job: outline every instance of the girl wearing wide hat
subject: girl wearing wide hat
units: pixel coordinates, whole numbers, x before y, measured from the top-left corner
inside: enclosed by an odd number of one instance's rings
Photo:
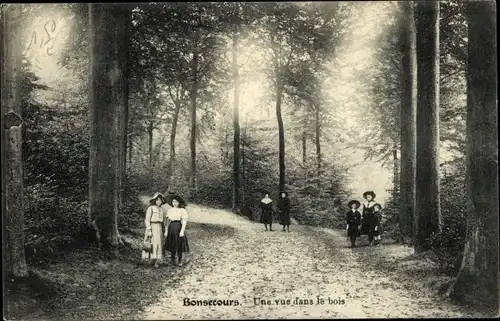
[[[374,211],[374,205],[377,203],[374,201],[376,194],[372,191],[368,191],[363,193],[363,197],[368,201],[363,204],[362,221],[361,234],[368,235],[369,241],[369,245],[371,246],[373,245],[374,235],[375,222],[373,213]]]
[[[271,199],[269,197],[269,192],[265,191],[267,192],[264,192],[264,197],[261,201],[260,203],[261,207],[261,221],[264,225],[265,227],[265,231],[268,231],[267,226],[269,223],[269,230],[272,231],[273,208],[273,203]]]
[[[165,232],[166,241],[165,245],[166,251],[169,251],[171,255],[171,260],[174,265],[177,264],[182,267],[182,259],[183,253],[189,252],[189,246],[187,237],[185,231],[188,218],[188,213],[186,209],[186,202],[179,196],[173,193],[169,193],[165,198],[167,203],[172,207],[167,212],[166,216],[167,218],[167,228]],[[178,261],[176,261],[176,253],[177,255]]]
[[[283,227],[283,231],[285,231],[285,226],[288,232],[289,232],[290,220],[290,200],[288,197],[288,193],[285,191],[281,191],[277,206],[279,211],[280,223]]]
[[[360,234],[359,227],[361,223],[361,213],[357,210],[361,205],[359,201],[355,200],[351,200],[348,204],[349,209],[346,213],[346,226],[347,236],[350,237],[351,247],[354,248],[356,239]]]
[[[155,268],[159,266],[159,262],[163,260],[164,231],[165,221],[166,217],[161,206],[164,202],[163,194],[156,192],[150,200],[150,205],[146,211],[145,225],[146,225],[145,241],[149,240],[152,246],[151,251],[142,250],[142,259],[153,259]]]

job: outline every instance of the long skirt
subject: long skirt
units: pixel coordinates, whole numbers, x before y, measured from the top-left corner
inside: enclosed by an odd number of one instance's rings
[[[290,215],[289,211],[281,211],[280,214],[280,224],[283,225],[290,225]]]
[[[272,224],[272,212],[270,211],[262,211],[261,218],[261,223],[268,224]]]
[[[150,253],[146,251],[142,251],[142,259],[163,259],[164,245],[164,224],[159,222],[151,222],[152,233],[151,242],[153,246],[152,252]],[[144,241],[148,238],[146,235]]]
[[[168,232],[165,246],[166,250],[172,253],[180,253],[189,252],[189,246],[187,236],[185,231],[184,236],[180,238],[180,233],[182,225],[180,221],[171,221],[168,227]]]

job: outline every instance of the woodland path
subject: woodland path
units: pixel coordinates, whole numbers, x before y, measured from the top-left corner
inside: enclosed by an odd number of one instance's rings
[[[282,232],[278,224],[273,232],[265,232],[262,225],[225,211],[190,205],[188,209],[192,226],[203,226],[192,230],[187,229],[191,250],[188,264],[178,269],[179,282],[163,290],[159,301],[146,307],[133,318],[138,319],[234,319],[257,318],[310,318],[429,317],[470,317],[474,314],[442,297],[429,287],[428,278],[419,276],[419,266],[410,260],[412,250],[396,245],[384,245],[377,247],[346,248],[346,239],[341,231],[296,225],[292,225],[290,233]],[[239,306],[184,306],[182,301],[186,298],[193,300],[238,300]],[[271,301],[271,305],[254,305],[254,298]],[[293,304],[296,298],[303,300],[312,300],[313,305]],[[290,299],[290,305],[275,304],[282,299]],[[318,305],[318,296],[326,301]],[[411,264],[411,268],[405,270],[405,265]],[[338,304],[343,299],[346,303]]]

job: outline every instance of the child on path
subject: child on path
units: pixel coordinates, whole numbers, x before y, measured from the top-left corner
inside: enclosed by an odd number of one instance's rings
[[[355,200],[351,200],[348,204],[350,210],[346,212],[346,226],[347,236],[350,237],[351,247],[352,248],[356,247],[355,242],[357,237],[360,236],[361,213],[357,210],[361,205],[359,201]]]
[[[381,211],[382,207],[380,204],[376,203],[373,207],[374,211],[373,216],[374,214],[373,220],[374,218],[374,228],[372,233],[374,236],[374,245],[379,245],[381,241],[381,233],[382,235],[381,227],[382,215]]]

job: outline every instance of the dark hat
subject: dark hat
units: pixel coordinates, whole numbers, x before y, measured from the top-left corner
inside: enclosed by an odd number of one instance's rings
[[[160,193],[158,192],[157,191],[149,201],[150,203],[154,203],[158,197],[159,198],[163,201],[162,202],[163,205],[165,201],[163,195]]]
[[[351,200],[348,204],[348,207],[351,208],[352,208],[352,205],[355,204],[356,204],[356,208],[359,208],[361,204],[359,201],[355,200]]]
[[[377,206],[380,208],[381,211],[383,207],[382,208],[381,204],[377,203],[373,205],[373,209],[376,205]]]
[[[263,189],[262,191],[262,195],[268,194],[268,195],[272,194],[267,190]]]
[[[373,200],[376,196],[376,194],[372,191],[367,191],[363,193],[363,198],[365,198],[366,200],[367,196],[367,195],[371,195]]]
[[[179,203],[179,207],[186,207],[187,205],[183,198],[178,195],[174,193],[169,193],[165,198],[165,202],[171,206],[173,206],[172,202],[174,199],[178,201]]]
[[[282,193],[283,194],[284,193],[286,198],[287,196],[288,198],[288,192],[285,191],[281,191],[279,194],[280,198]]]

